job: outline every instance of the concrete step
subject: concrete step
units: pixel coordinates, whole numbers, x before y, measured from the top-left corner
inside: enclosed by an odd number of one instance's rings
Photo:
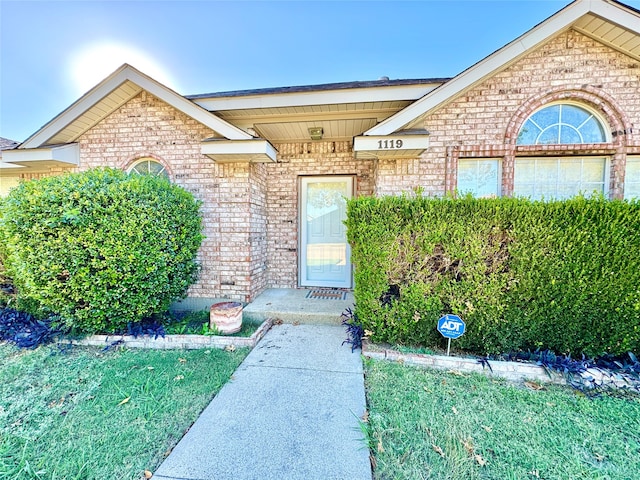
[[[352,292],[346,291],[327,290],[328,297],[332,297],[336,292],[341,293],[344,298],[336,298],[321,299],[309,294],[314,290],[306,289],[268,289],[243,308],[243,319],[250,322],[259,323],[269,318],[280,320],[286,323],[340,325],[342,313],[348,308],[353,309],[354,303]]]

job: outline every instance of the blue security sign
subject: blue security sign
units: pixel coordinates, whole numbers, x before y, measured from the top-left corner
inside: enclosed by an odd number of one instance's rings
[[[447,314],[439,319],[437,328],[440,333],[446,338],[455,339],[463,335],[465,331],[466,326],[464,322],[459,316],[452,314]]]

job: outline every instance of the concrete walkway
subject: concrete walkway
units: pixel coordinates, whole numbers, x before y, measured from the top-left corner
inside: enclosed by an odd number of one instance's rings
[[[248,356],[227,384],[221,390],[153,476],[157,480],[246,480],[331,480],[371,480],[369,453],[358,423],[365,410],[364,380],[360,351],[352,352],[349,345],[341,345],[347,335],[342,326],[282,324],[274,326]]]

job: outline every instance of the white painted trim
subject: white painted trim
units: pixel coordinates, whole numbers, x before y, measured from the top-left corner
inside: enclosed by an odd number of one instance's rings
[[[75,166],[79,165],[80,153],[79,145],[75,143],[43,148],[28,149],[22,148],[3,151],[3,162],[8,162],[16,164],[32,164],[38,162],[56,162],[64,164],[67,166]]]
[[[277,151],[267,140],[259,139],[253,139],[249,140],[214,140],[206,141],[201,143],[201,154],[209,156],[215,159],[216,155],[225,156],[237,156],[239,160],[245,160],[250,161],[253,157],[260,156],[271,161],[275,162],[277,158]]]
[[[565,152],[559,151],[557,155],[541,156],[536,155],[528,156],[516,156],[513,168],[513,190],[512,194],[515,198],[519,196],[516,191],[516,174],[518,167],[518,162],[526,161],[530,160],[548,162],[555,161],[560,163],[564,160],[572,160],[599,159],[604,161],[603,182],[603,190],[602,192],[605,197],[609,197],[611,190],[611,184],[613,179],[611,177],[611,156],[607,155],[577,155],[573,156],[564,154]],[[557,185],[561,183],[565,185],[560,176],[555,179]],[[548,197],[544,201],[563,199],[555,197]],[[589,196],[593,192],[581,191]],[[576,196],[580,192],[576,192],[571,196]]]
[[[204,98],[192,99],[195,103],[210,111],[233,110],[282,107],[323,105],[332,104],[415,100],[422,97],[439,86],[441,81],[428,84],[356,88],[351,89],[308,92],[285,93],[273,94]]]
[[[426,150],[429,146],[429,135],[409,135],[395,134],[397,135],[373,136],[362,136],[354,137],[354,152],[365,151],[373,153],[390,152],[397,152],[400,150]],[[395,146],[397,141],[402,141],[401,147],[397,148],[391,148],[392,145]]]
[[[590,0],[589,3],[590,9],[594,14],[612,22],[625,29],[636,34],[640,34],[640,15],[630,10],[624,5],[611,2],[607,0]]]
[[[17,165],[12,163],[6,162],[4,160],[0,161],[0,170],[13,170],[25,168],[25,167],[21,165]]]
[[[576,0],[540,24],[494,53],[487,57],[414,103],[368,130],[362,135],[388,135],[403,128],[417,119],[493,74],[503,69],[534,48],[556,35],[566,30],[579,19],[590,12],[597,15],[610,20],[632,31],[637,32],[640,23],[637,15],[622,6],[602,0]]]
[[[330,280],[324,281],[312,280],[305,274],[306,270],[306,265],[308,228],[305,226],[307,194],[307,185],[311,182],[316,182],[321,181],[331,183],[347,182],[347,198],[353,198],[355,190],[355,180],[354,176],[346,175],[331,175],[327,176],[320,176],[300,177],[299,186],[299,220],[298,225],[299,243],[298,268],[299,272],[298,277],[299,286],[315,287],[351,288],[353,284],[353,270],[351,262],[351,248],[345,237],[346,251],[346,263],[345,267],[346,277],[343,281],[336,281]]]
[[[496,189],[496,197],[502,197],[503,187],[502,189],[503,177],[502,167],[503,161],[503,157],[487,156],[489,157],[460,157],[457,162],[456,175],[457,179],[455,188],[458,195],[464,195],[467,193],[472,193],[473,197],[477,196],[471,192],[465,192],[459,191],[460,165],[461,162],[467,162],[472,163],[473,161],[476,165],[481,161],[487,161],[489,160],[497,162]],[[481,196],[479,198],[485,198],[487,197]]]
[[[170,89],[149,77],[127,64],[126,63],[108,77],[21,144],[17,149],[37,148],[45,144],[50,139],[108,95],[119,86],[125,82],[130,81],[160,99],[223,136],[233,140],[251,139],[252,136],[209,112]]]

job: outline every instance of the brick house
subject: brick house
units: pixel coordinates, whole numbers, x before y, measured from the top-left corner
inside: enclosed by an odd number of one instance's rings
[[[461,190],[481,196],[528,196],[534,198],[562,198],[596,190],[613,199],[640,197],[640,26],[640,11],[613,0],[577,0],[507,45],[451,79],[388,80],[266,89],[182,96],[125,64],[16,148],[4,151],[0,164],[2,192],[24,179],[107,165],[129,171],[164,174],[202,200],[205,239],[200,252],[201,277],[188,293],[193,298],[227,298],[250,302],[267,288],[352,287],[352,272],[343,224],[344,198],[355,195],[395,195],[420,187],[425,194],[439,196]]]

